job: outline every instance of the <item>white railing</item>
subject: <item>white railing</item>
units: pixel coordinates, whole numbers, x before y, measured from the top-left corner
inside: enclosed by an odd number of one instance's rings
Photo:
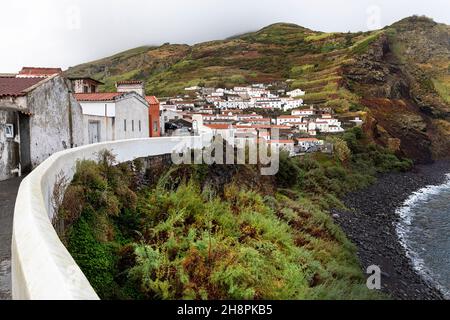
[[[55,153],[36,168],[21,183],[16,200],[14,215],[12,243],[12,294],[14,299],[99,299],[85,276],[60,240],[51,223],[54,213],[52,207],[52,199],[53,189],[58,176],[61,172],[67,180],[73,178],[76,161],[83,159],[96,159],[98,152],[104,149],[111,150],[116,156],[118,162],[126,162],[138,158],[172,153],[173,149],[181,151],[184,146],[202,147],[211,141],[211,137],[207,135],[201,136],[149,138],[107,142],[84,146]]]

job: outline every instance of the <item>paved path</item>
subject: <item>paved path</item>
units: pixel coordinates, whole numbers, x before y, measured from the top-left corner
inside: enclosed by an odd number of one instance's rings
[[[5,181],[0,181],[0,300],[11,299],[11,247],[12,225],[14,208],[16,196],[21,179],[17,178]]]

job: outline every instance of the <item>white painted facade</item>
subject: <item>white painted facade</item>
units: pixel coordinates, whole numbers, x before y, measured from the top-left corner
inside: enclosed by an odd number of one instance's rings
[[[293,98],[303,96],[305,95],[305,91],[303,91],[300,89],[297,89],[287,92],[287,95]]]
[[[312,107],[308,109],[300,109],[292,110],[291,113],[292,115],[299,116],[311,116],[315,114],[315,111],[313,107]]]
[[[277,118],[277,120],[276,124],[279,125],[287,124],[287,123],[291,124],[295,124],[300,123],[303,121],[303,118],[304,117],[291,115],[292,116],[281,116]]]
[[[134,92],[130,92],[122,96],[117,97],[114,101],[79,101],[83,112],[83,136],[86,144],[91,143],[128,139],[143,138],[148,137],[149,133],[149,121],[148,104],[143,98]]]

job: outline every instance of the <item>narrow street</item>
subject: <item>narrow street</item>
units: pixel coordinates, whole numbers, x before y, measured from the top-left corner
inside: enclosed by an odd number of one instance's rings
[[[13,215],[16,196],[21,181],[20,177],[5,181],[0,181],[0,300],[4,300],[11,299],[11,245],[12,229]]]

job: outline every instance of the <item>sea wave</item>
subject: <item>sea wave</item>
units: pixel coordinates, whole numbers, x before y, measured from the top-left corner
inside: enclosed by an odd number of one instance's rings
[[[427,186],[411,194],[401,207],[398,208],[396,212],[400,219],[396,226],[396,231],[401,243],[405,250],[408,257],[411,261],[416,271],[428,282],[442,292],[446,299],[450,299],[450,289],[443,286],[436,280],[436,275],[428,268],[418,252],[414,251],[409,244],[409,237],[411,233],[411,227],[415,214],[414,208],[423,203],[428,201],[432,196],[437,195],[446,190],[450,190],[450,173],[446,175],[446,180],[443,184]]]

